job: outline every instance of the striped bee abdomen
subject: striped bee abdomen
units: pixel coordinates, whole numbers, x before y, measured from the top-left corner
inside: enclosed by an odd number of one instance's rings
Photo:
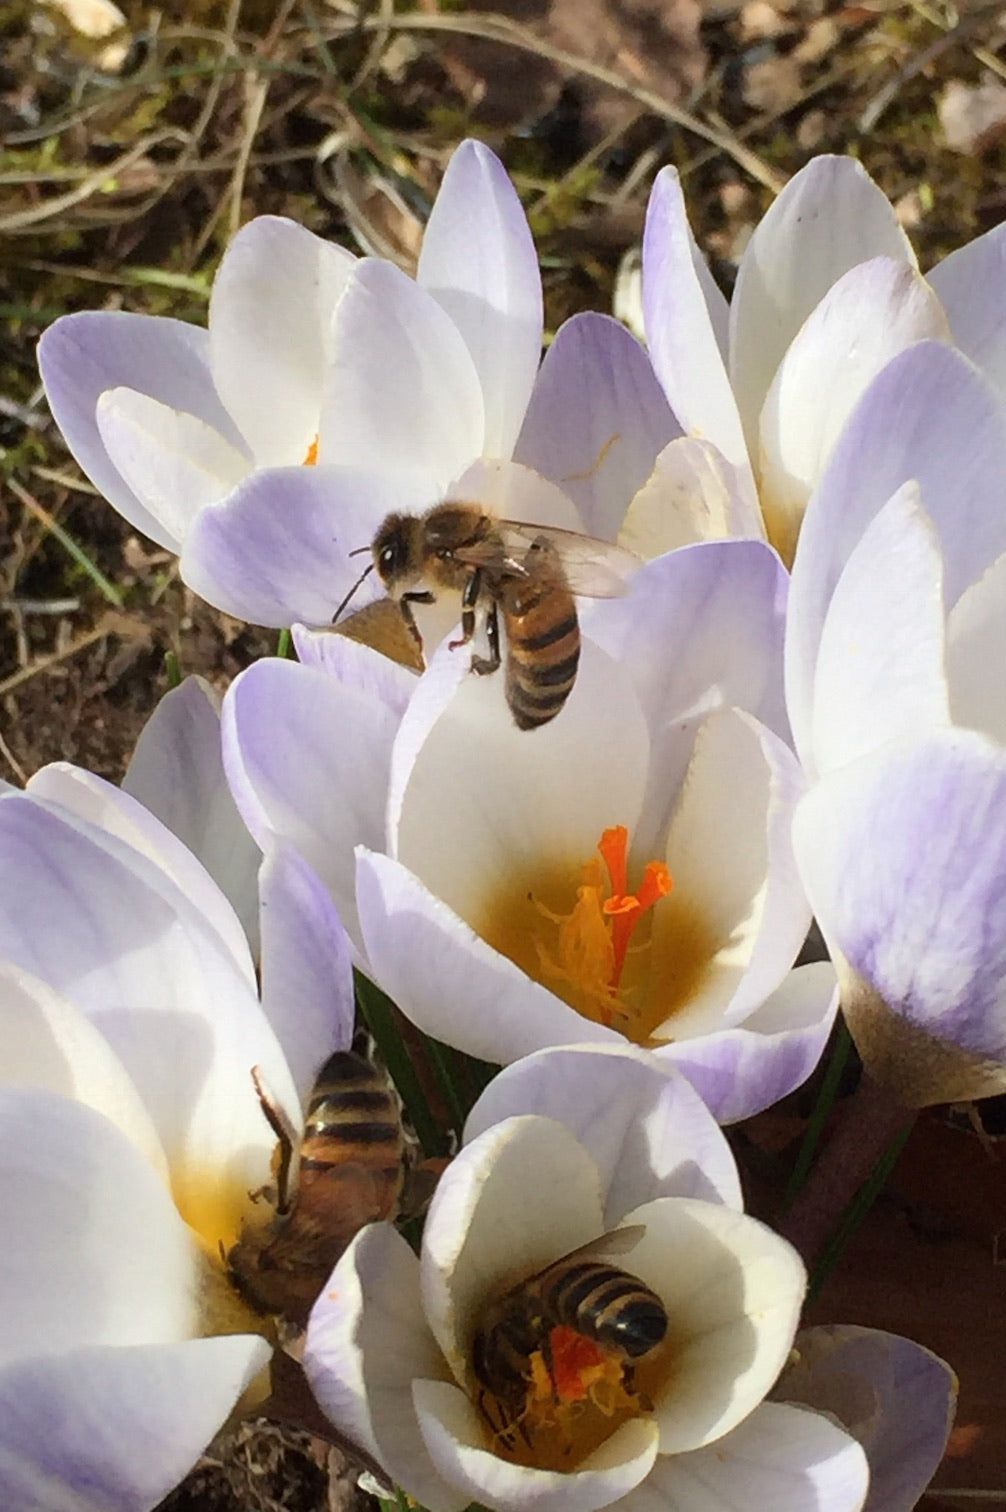
[[[403,1177],[404,1137],[398,1103],[383,1073],[353,1052],[335,1052],[320,1071],[308,1106],[300,1155],[299,1178],[302,1193],[346,1165],[368,1170],[379,1185],[381,1211],[375,1217],[387,1217],[398,1203]]]
[[[516,724],[522,729],[533,729],[550,721],[562,710],[575,682],[580,653],[580,635],[576,607],[556,552],[546,543],[539,543],[534,556],[529,553],[525,565],[530,569],[525,577],[508,581],[501,590],[500,603],[507,639],[506,698]]]
[[[630,1359],[638,1359],[662,1342],[667,1330],[667,1314],[659,1297],[634,1276],[602,1262],[579,1261],[570,1264],[556,1277],[550,1307],[558,1321],[606,1345],[615,1347]]]

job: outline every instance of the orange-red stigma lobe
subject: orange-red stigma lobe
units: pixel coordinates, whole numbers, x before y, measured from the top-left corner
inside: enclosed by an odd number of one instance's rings
[[[604,831],[597,847],[606,865],[611,887],[611,895],[602,905],[602,911],[611,921],[614,962],[610,986],[614,991],[619,987],[627,953],[634,932],[643,915],[671,891],[673,884],[669,870],[664,863],[655,861],[647,863],[641,885],[635,894],[627,893],[627,871],[628,831],[625,826],[614,826]]]

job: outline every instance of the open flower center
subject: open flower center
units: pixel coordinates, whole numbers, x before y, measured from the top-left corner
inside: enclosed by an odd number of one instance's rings
[[[492,1452],[516,1464],[546,1470],[572,1471],[628,1420],[653,1414],[651,1392],[665,1381],[668,1371],[666,1350],[658,1349],[651,1358],[633,1365],[622,1358],[619,1352],[562,1323],[550,1328],[545,1343],[528,1357],[524,1400],[515,1414],[491,1394],[482,1392],[480,1404]],[[640,1374],[645,1374],[647,1390],[640,1383]]]
[[[476,931],[491,945],[591,1021],[619,1031],[636,1044],[652,1044],[668,1040],[667,1020],[695,996],[717,947],[700,909],[674,888],[669,868],[661,859],[630,867],[628,828],[618,824],[602,831],[594,857],[572,866],[548,858],[535,867],[508,874],[469,920]]]

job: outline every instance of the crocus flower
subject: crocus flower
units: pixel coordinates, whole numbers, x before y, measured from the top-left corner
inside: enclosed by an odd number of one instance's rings
[[[920,339],[952,340],[1002,388],[1006,385],[1006,344],[999,295],[1005,234],[1001,226],[954,254],[924,279],[891,205],[856,160],[824,155],[814,159],[789,182],[762,219],[744,250],[729,310],[692,239],[677,173],[666,167],[656,178],[648,212],[643,247],[643,314],[651,359],[686,439],[670,446],[626,521],[626,541],[647,553],[723,533],[766,534],[790,563],[805,507],[845,421],[870,382],[896,354]]]
[[[250,1197],[270,1184],[275,1136],[263,1114],[251,1072],[299,1131],[302,1100],[329,1052],[347,1047],[352,1031],[352,982],[344,936],[327,894],[300,858],[276,849],[261,875],[262,998],[247,942],[233,908],[192,853],[134,799],[85,772],[59,763],[36,774],[25,791],[0,796],[0,1008],[4,1053],[0,1076],[0,1177],[5,1217],[3,1323],[0,1327],[0,1502],[27,1512],[91,1512],[108,1507],[148,1512],[184,1474],[239,1402],[263,1397],[269,1326],[232,1288],[223,1255],[236,1240],[269,1220],[271,1207]]]
[[[841,979],[844,1012],[872,1075],[909,1106],[986,1095],[1006,1085],[1006,915],[1001,902],[1006,850],[1002,797],[1006,775],[1006,737],[999,658],[1006,600],[1006,524],[1000,484],[1006,462],[1006,412],[1000,396],[966,359],[944,346],[923,344],[897,358],[870,386],[850,420],[808,509],[794,569],[787,636],[787,698],[796,744],[813,786],[797,808],[794,837],[801,874]]]
[[[788,826],[803,780],[781,736],[777,651],[786,578],[773,552],[760,542],[704,543],[648,564],[635,575],[629,595],[585,610],[582,654],[575,688],[558,719],[531,734],[517,730],[505,705],[501,677],[470,677],[467,655],[443,647],[421,681],[338,637],[297,637],[310,666],[263,660],[240,676],[226,697],[223,716],[225,762],[242,817],[264,849],[278,836],[299,850],[328,883],[365,967],[422,1030],[492,1062],[510,1062],[542,1046],[585,1039],[653,1045],[685,1067],[722,1119],[742,1117],[774,1101],[805,1078],[820,1054],[831,1020],[833,978],[827,965],[789,974],[810,918],[791,865]]]
[[[629,334],[604,316],[573,324],[536,385],[542,338],[542,295],[536,252],[520,202],[498,158],[481,143],[467,141],[453,155],[427,224],[415,281],[389,262],[353,256],[283,217],[260,216],[241,229],[226,251],[213,287],[207,332],[176,321],[118,312],[79,313],[58,319],[42,338],[38,357],[50,405],[74,457],[102,493],[135,527],[180,556],[183,580],[219,608],[262,625],[327,624],[359,571],[348,554],[368,545],[389,512],[419,513],[447,496],[473,499],[503,516],[608,535],[664,444],[679,432],[643,351]],[[566,444],[551,445],[564,416],[570,420]],[[362,608],[376,590],[364,583],[354,604]]]
[[[943,1456],[956,1410],[957,1382],[952,1370],[938,1356],[914,1342],[883,1331],[848,1325],[823,1325],[804,1330],[797,1334],[792,1357],[772,1393],[775,1400],[812,1407],[841,1424],[863,1447],[869,1464],[870,1488],[863,1512],[913,1512]]]
[[[434,1512],[458,1512],[472,1500],[497,1511],[662,1507],[724,1509],[744,1503],[795,1512],[862,1508],[868,1488],[862,1448],[828,1418],[803,1408],[765,1402],[792,1345],[806,1280],[802,1264],[790,1246],[742,1212],[730,1157],[706,1110],[674,1069],[631,1049],[584,1047],[545,1052],[510,1068],[490,1087],[491,1110],[475,1106],[463,1149],[442,1177],[429,1211],[419,1258],[389,1225],[363,1229],[341,1260],[311,1314],[304,1365],[319,1403],[340,1430],[364,1448],[406,1492]],[[475,1340],[502,1294],[602,1235],[615,1253],[607,1262],[649,1288],[667,1314],[666,1336],[629,1370],[624,1355],[557,1317],[527,1356],[519,1429],[507,1434],[486,1378],[475,1373]]]

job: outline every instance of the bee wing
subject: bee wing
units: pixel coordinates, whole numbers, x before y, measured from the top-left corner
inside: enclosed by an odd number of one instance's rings
[[[630,551],[584,534],[562,529],[500,519],[490,539],[454,551],[455,560],[477,567],[484,567],[516,578],[526,575],[528,554],[539,543],[546,542],[558,556],[570,589],[574,595],[596,598],[618,597],[626,591],[626,581],[642,564],[642,560]]]
[[[647,1232],[644,1224],[635,1224],[612,1230],[604,1234],[562,1257],[564,1261],[576,1258],[587,1258],[595,1254],[608,1258],[630,1253],[641,1241]]]

